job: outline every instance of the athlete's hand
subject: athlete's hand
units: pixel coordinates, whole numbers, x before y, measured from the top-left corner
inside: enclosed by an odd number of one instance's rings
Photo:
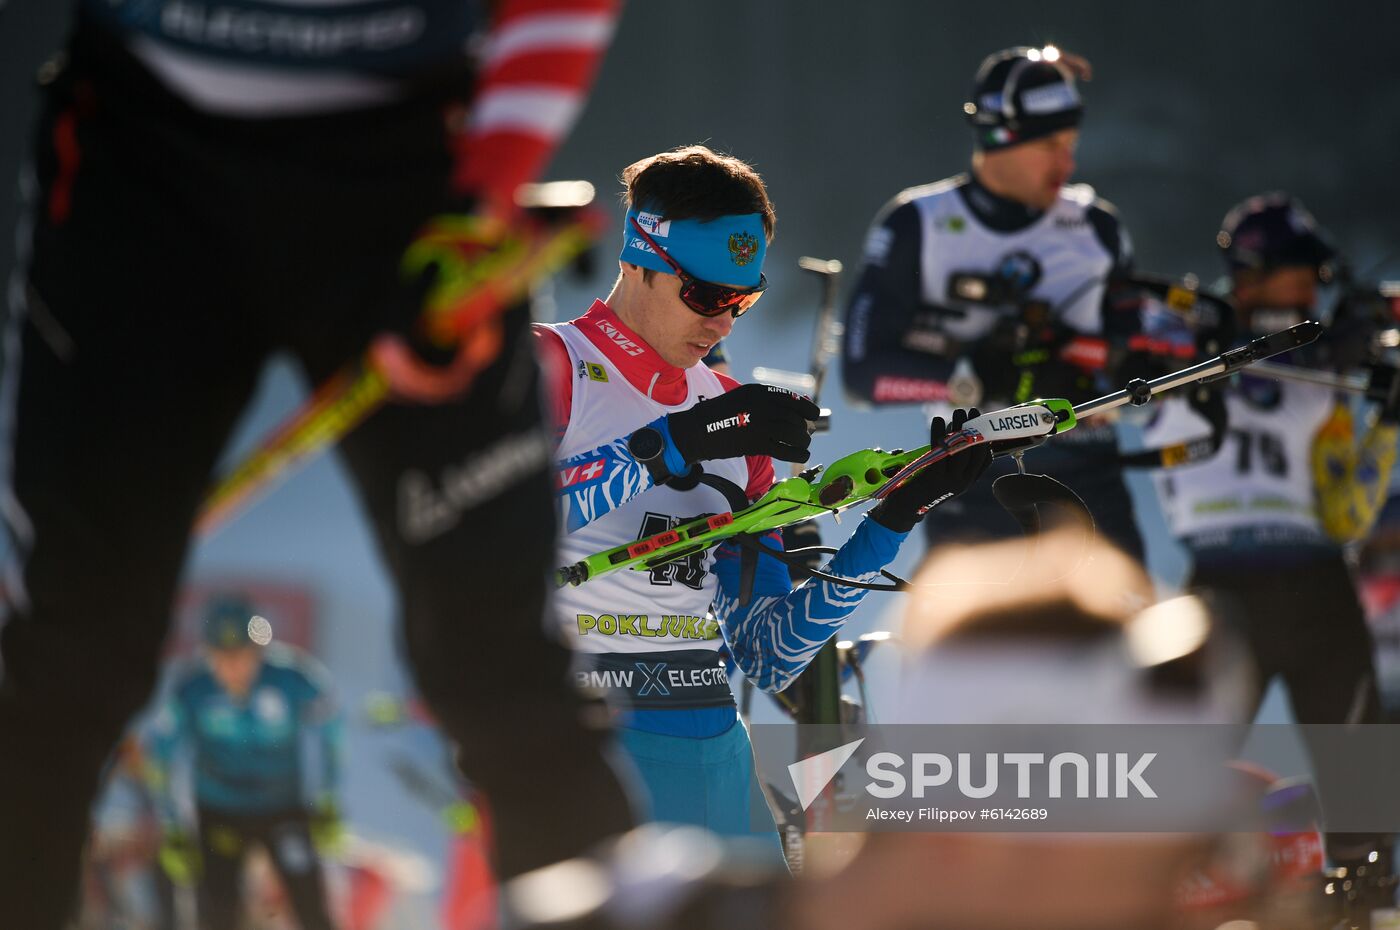
[[[703,401],[685,411],[667,416],[667,425],[674,448],[687,464],[753,455],[765,455],[788,462],[805,463],[810,457],[809,448],[813,423],[820,417],[820,408],[806,396],[768,385],[753,383],[740,386],[718,397]]]
[[[173,883],[182,886],[192,886],[198,879],[202,864],[200,848],[190,833],[182,828],[174,827],[165,831],[158,853],[158,859],[162,868]]]
[[[440,403],[466,394],[504,348],[505,329],[501,318],[508,312],[522,307],[531,285],[577,255],[602,230],[602,213],[589,208],[587,198],[505,211],[464,195],[454,209],[429,219],[406,250],[401,265],[401,282],[389,308],[394,325],[375,339],[370,349],[371,361],[397,400],[420,403]]]
[[[1040,398],[1059,397],[1077,401],[1092,396],[1094,392],[1094,380],[1092,374],[1077,366],[1054,357],[1044,358],[1037,356],[1035,361],[1019,368],[1019,382],[1010,399],[1015,403],[1026,403]]]
[[[1080,398],[1093,390],[1093,375],[1064,358],[1066,348],[1078,334],[1068,327],[1054,321],[1029,322],[1019,319],[1007,318],[999,321],[990,334],[975,344],[970,353],[972,365],[984,388],[983,396],[1023,403],[1041,397],[1059,397]]]
[[[333,797],[323,796],[314,805],[309,818],[309,829],[313,844],[321,855],[333,854],[338,851],[345,839],[345,828],[338,804]]]
[[[991,451],[987,444],[980,444],[930,465],[902,487],[892,493],[870,512],[871,519],[896,532],[907,533],[936,505],[967,490],[981,475],[991,462]],[[958,409],[953,412],[951,424],[946,424],[941,417],[933,417],[930,426],[930,445],[939,446],[949,434],[961,430],[965,422],[980,415],[978,408]]]
[[[1015,396],[1022,381],[1022,371],[1027,357],[1035,358],[1038,350],[1044,353],[1045,347],[1039,343],[1044,334],[1037,330],[1033,333],[1031,327],[1018,317],[1004,316],[998,318],[989,332],[970,346],[967,353],[975,374],[982,386],[982,397],[1007,400]]]
[[[509,232],[504,220],[465,205],[461,211],[435,216],[422,228],[406,251],[400,268],[402,281],[391,307],[395,327],[377,336],[370,349],[372,360],[398,400],[420,403],[437,403],[465,394],[479,372],[492,362],[503,345],[497,310],[484,304],[474,312],[460,305],[464,294],[494,275]],[[464,310],[471,318],[453,319]]]

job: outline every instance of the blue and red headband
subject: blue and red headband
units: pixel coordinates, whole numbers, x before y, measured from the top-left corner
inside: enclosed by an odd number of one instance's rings
[[[637,234],[630,221],[635,218],[643,230],[678,264],[690,275],[703,281],[751,289],[759,284],[767,243],[761,214],[726,215],[709,221],[667,219],[656,213],[632,208],[623,224],[623,242],[619,260],[664,273],[673,273],[673,269]]]

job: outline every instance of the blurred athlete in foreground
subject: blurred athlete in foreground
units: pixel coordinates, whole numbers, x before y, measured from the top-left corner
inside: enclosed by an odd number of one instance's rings
[[[399,260],[417,231],[435,215],[508,225],[516,185],[536,176],[580,108],[616,15],[612,0],[435,0],[407,5],[275,0],[257,5],[83,1],[61,67],[48,68],[35,160],[39,185],[21,306],[12,307],[4,401],[14,433],[5,515],[22,561],[0,647],[0,925],[55,930],[74,904],[78,857],[101,767],[129,719],[149,698],[193,519],[230,432],[252,396],[263,363],[277,350],[292,354],[310,383],[320,383],[385,332],[407,334],[420,314],[422,283],[401,280]],[[575,853],[630,822],[628,804],[603,755],[604,733],[586,722],[566,675],[568,651],[543,633],[545,577],[554,557],[549,451],[523,306],[505,315],[502,342],[465,393],[434,405],[391,404],[341,445],[400,595],[409,662],[437,720],[462,749],[462,771],[493,803],[501,871],[508,875]]]

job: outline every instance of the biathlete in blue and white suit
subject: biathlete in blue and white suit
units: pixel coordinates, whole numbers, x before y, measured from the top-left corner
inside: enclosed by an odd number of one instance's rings
[[[758,173],[738,159],[695,145],[640,160],[625,170],[627,212],[619,276],[611,293],[577,320],[537,329],[546,369],[558,373],[552,392],[559,429],[559,494],[564,522],[563,565],[707,513],[724,513],[764,493],[774,480],[773,459],[807,462],[811,422],[820,412],[808,398],[761,384],[741,385],[710,370],[702,360],[764,292],[762,265],[774,223],[774,211]],[[718,653],[726,639],[741,671],[765,690],[782,691],[860,604],[864,590],[816,580],[792,590],[786,566],[771,556],[759,557],[749,600],[742,599],[740,549],[730,543],[649,572],[620,571],[557,593],[554,614],[576,649],[580,680],[605,687],[619,710],[622,739],[648,788],[654,819],[698,824],[727,835],[772,831],[772,817],[759,804],[752,819],[752,756]],[[905,537],[932,505],[966,489],[987,466],[990,454],[982,447],[938,463],[869,513],[826,568],[835,575],[869,581],[893,559]],[[940,418],[931,427],[937,442],[946,429]],[[776,533],[766,543],[781,546]]]

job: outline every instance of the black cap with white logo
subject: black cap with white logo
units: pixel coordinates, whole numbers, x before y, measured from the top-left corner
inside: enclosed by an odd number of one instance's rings
[[[1080,124],[1083,108],[1074,76],[1062,61],[1060,51],[1052,45],[1043,48],[1017,47],[996,52],[984,59],[975,77],[972,99],[964,104],[964,110],[976,132],[975,143],[983,151],[1000,149],[1045,136]]]

